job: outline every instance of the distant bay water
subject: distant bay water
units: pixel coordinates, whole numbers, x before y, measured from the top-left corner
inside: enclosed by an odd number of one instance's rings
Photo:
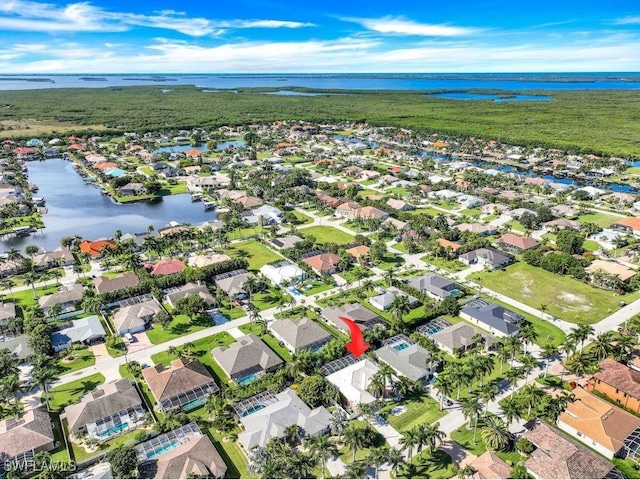
[[[71,75],[0,75],[0,90],[13,90],[59,88],[98,88],[141,85],[155,85],[169,95],[173,85],[194,85],[212,93],[218,90],[257,87],[269,87],[286,90],[292,87],[301,87],[322,89],[407,90],[466,90],[479,89],[517,91],[526,90],[565,90],[640,89],[640,72],[617,73],[521,73],[499,74],[189,74],[135,75],[127,74],[89,75],[85,74]]]

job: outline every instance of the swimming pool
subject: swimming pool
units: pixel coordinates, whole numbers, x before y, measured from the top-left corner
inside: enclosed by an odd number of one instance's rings
[[[203,397],[199,398],[185,404],[181,407],[183,411],[188,411],[196,408],[201,406],[206,403],[207,399],[206,395]]]
[[[244,417],[252,414],[265,408],[265,405],[259,404],[258,404],[250,407],[246,410],[244,415],[242,416]]]
[[[178,446],[179,442],[175,441],[168,444],[158,449],[148,453],[147,455],[147,459],[152,459],[157,457],[167,452],[172,450]]]
[[[250,383],[256,379],[257,378],[256,374],[251,374],[238,378],[237,381],[238,385],[246,385]]]
[[[407,342],[402,342],[393,346],[394,350],[398,351],[398,352],[403,350],[409,347],[409,344],[405,343]]]
[[[105,173],[113,177],[121,177],[127,174],[127,172],[121,169],[115,168],[113,169],[109,169],[105,171]]]
[[[128,424],[129,423],[125,422],[123,423],[115,426],[103,432],[97,434],[98,437],[107,437],[116,434],[125,430],[128,428]]]
[[[287,290],[291,293],[296,296],[301,296],[302,294],[301,292],[294,287],[289,287]]]

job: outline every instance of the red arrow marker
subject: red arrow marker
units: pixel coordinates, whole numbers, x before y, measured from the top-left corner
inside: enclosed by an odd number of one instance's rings
[[[361,356],[365,352],[369,349],[370,345],[364,342],[364,338],[362,332],[356,323],[352,320],[346,317],[339,317],[349,328],[351,336],[351,342],[345,344],[345,347],[357,358]]]

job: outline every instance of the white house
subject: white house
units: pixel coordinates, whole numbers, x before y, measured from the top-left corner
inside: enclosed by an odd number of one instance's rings
[[[367,389],[373,376],[379,371],[379,366],[367,358],[354,364],[350,365],[327,376],[326,379],[338,389],[346,399],[348,403],[351,407],[355,407],[359,404],[369,404],[374,402],[375,398]]]
[[[275,285],[289,285],[289,284],[304,280],[307,276],[306,272],[296,265],[287,261],[283,261],[275,264],[265,265],[259,269],[260,273],[271,281]]]

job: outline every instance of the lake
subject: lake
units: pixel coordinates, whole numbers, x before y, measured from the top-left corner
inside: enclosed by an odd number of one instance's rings
[[[4,251],[14,247],[22,249],[25,245],[35,244],[50,250],[58,247],[61,237],[79,235],[88,239],[95,239],[103,237],[112,237],[118,228],[124,233],[144,232],[151,223],[157,231],[172,221],[194,224],[217,218],[217,211],[205,211],[202,203],[192,203],[189,194],[167,196],[158,201],[127,204],[117,204],[109,196],[101,194],[99,189],[85,183],[72,167],[72,163],[61,159],[48,159],[41,162],[28,162],[29,182],[39,185],[37,196],[45,198],[48,212],[43,218],[46,227],[42,232],[27,237],[11,238],[0,242]]]
[[[208,146],[206,144],[202,144],[198,146],[190,145],[178,145],[163,147],[157,149],[152,152],[158,154],[165,152],[169,152],[170,153],[175,152],[184,153],[191,150],[196,149],[203,153],[209,150]],[[229,148],[238,148],[246,145],[246,142],[242,140],[232,140],[228,141],[219,141],[216,146],[215,151],[223,151]]]
[[[551,97],[542,95],[527,95],[519,94],[508,97],[503,97],[493,94],[487,94],[468,92],[449,92],[447,93],[442,93],[428,94],[427,96],[447,99],[466,100],[492,100],[495,102],[522,101],[549,101]]]
[[[468,74],[426,73],[398,74],[238,74],[181,74],[162,76],[111,74],[100,76],[100,81],[89,80],[83,75],[0,75],[0,90],[59,88],[98,88],[140,85],[155,85],[167,95],[171,95],[171,87],[178,85],[191,85],[210,90],[261,87],[274,87],[284,92],[295,86],[300,87],[324,89],[403,90],[460,90],[483,89],[516,91],[521,90],[563,90],[640,89],[640,73],[617,72],[613,73],[552,73]]]

